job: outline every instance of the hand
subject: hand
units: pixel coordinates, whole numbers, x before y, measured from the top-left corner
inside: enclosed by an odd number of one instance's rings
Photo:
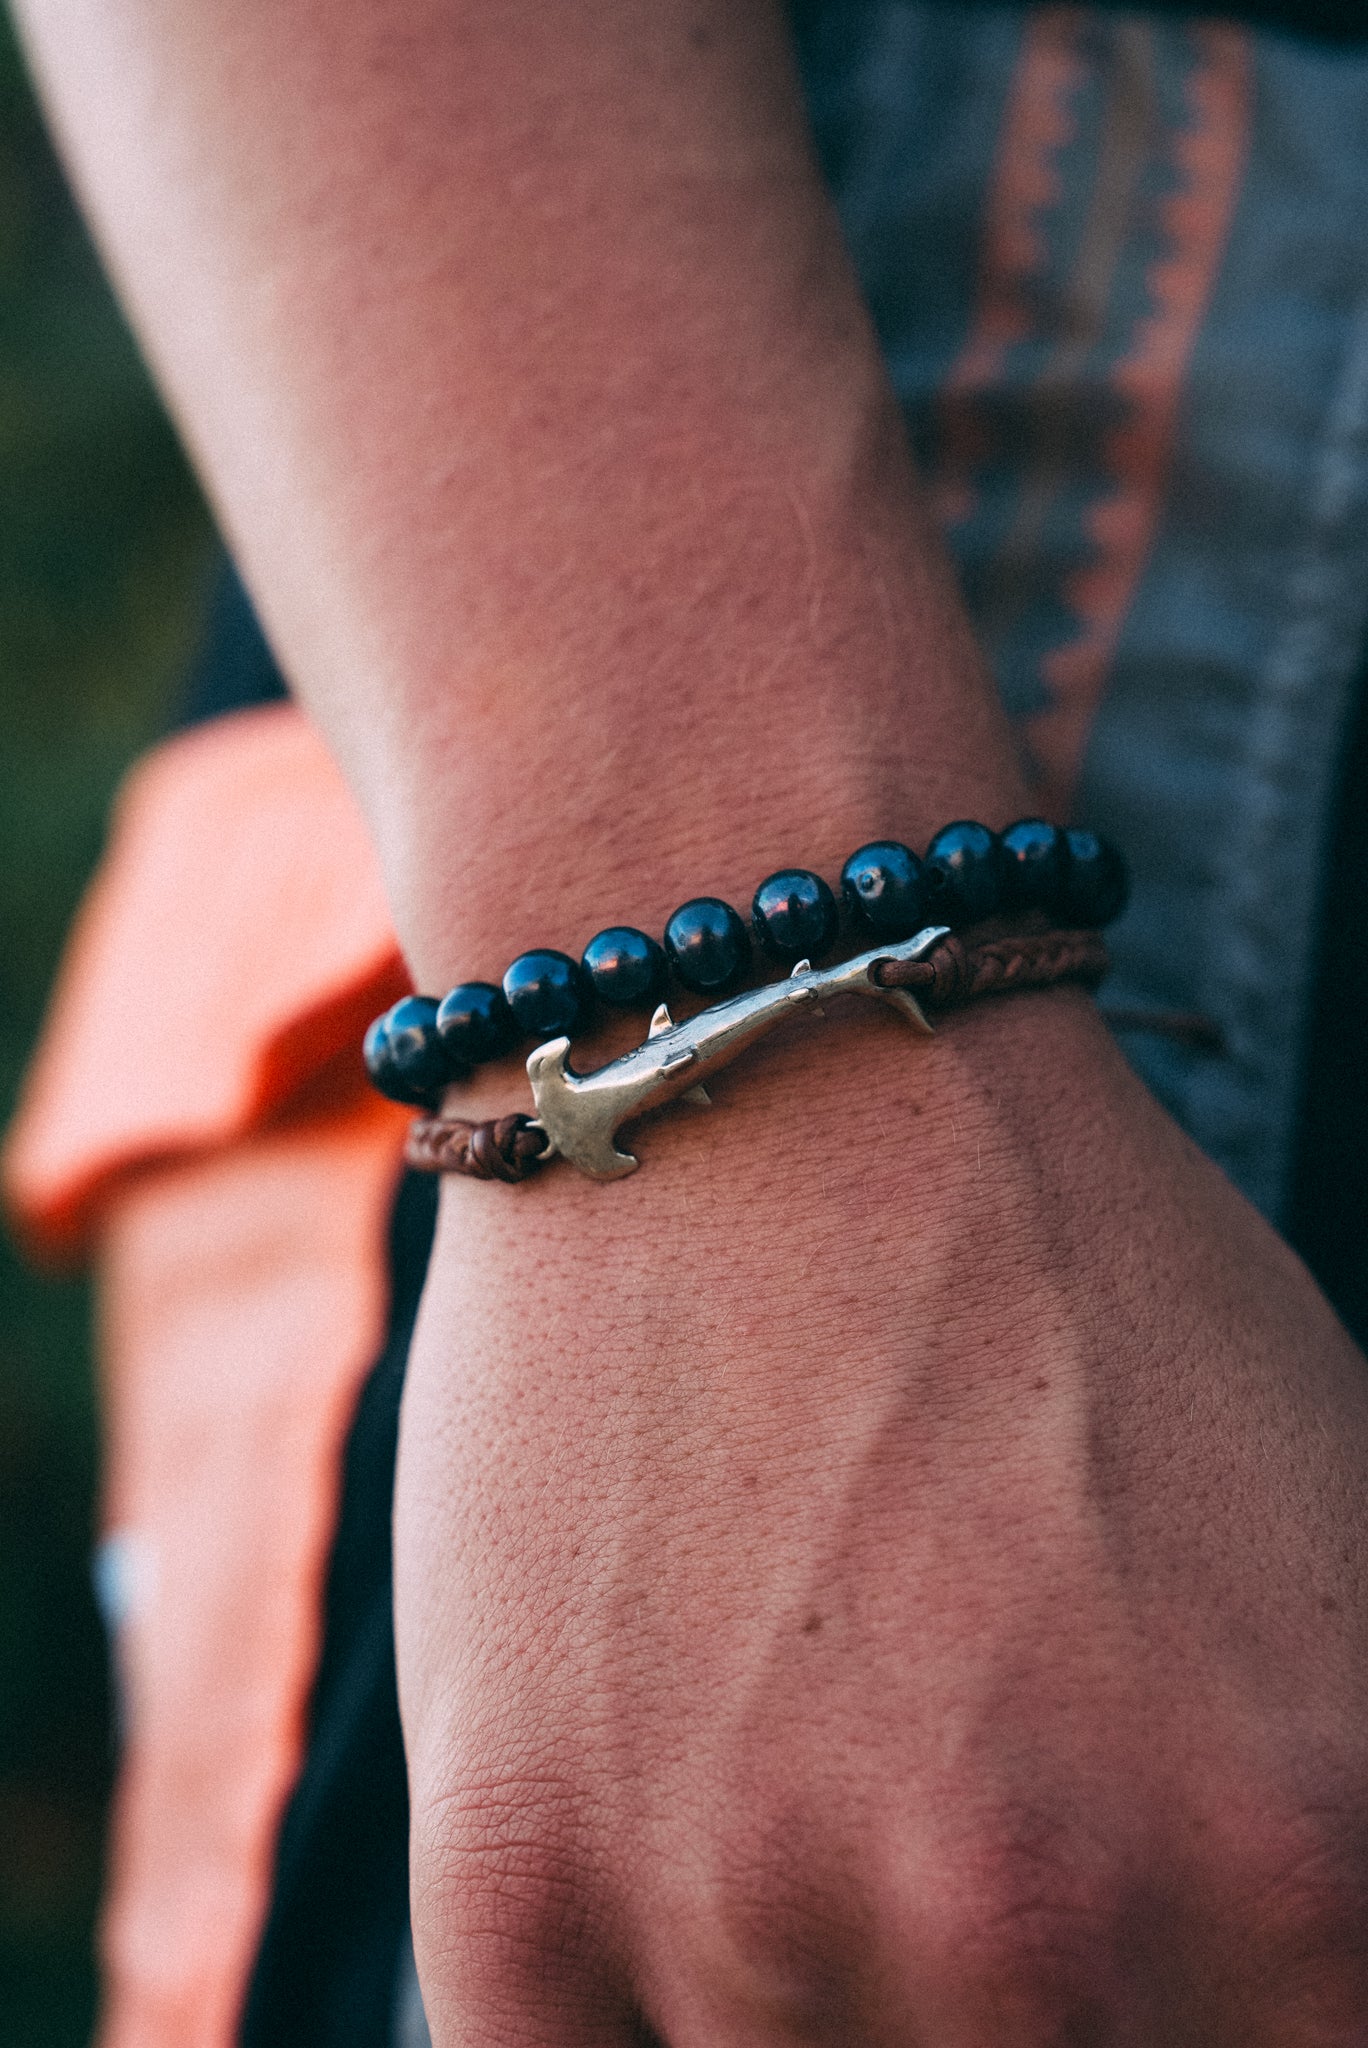
[[[397,1511],[399,1652],[414,1804],[413,1913],[422,1981],[438,2048],[663,2042],[674,2048],[827,2042],[846,2048],[1042,2048],[1045,2043],[1292,2048],[1368,2042],[1368,1618],[1362,1502],[1368,1459],[1365,1365],[1292,1255],[1164,1118],[1072,997],[990,1003],[947,1022],[928,1051],[908,1046],[894,1020],[859,1015],[773,1041],[716,1082],[716,1110],[641,1127],[642,1174],[606,1188],[559,1169],[525,1189],[449,1188],[406,1396]]]

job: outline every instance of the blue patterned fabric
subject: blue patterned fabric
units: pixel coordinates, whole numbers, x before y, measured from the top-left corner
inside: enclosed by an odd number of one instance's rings
[[[1286,1199],[1309,1003],[1320,876],[1338,762],[1368,627],[1368,50],[1156,15],[872,2],[803,8],[799,43],[819,146],[968,601],[1045,797],[1119,840],[1137,875],[1133,906],[1116,931],[1114,1001],[1207,1012],[1226,1035],[1221,1057],[1137,1036],[1126,1045],[1158,1095],[1256,1203],[1276,1220]]]

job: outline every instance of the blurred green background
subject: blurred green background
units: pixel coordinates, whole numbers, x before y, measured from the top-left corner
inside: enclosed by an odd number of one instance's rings
[[[0,14],[0,1109],[7,1118],[35,1034],[69,917],[100,848],[110,796],[124,767],[165,725],[194,639],[213,547],[208,521],[64,188],[8,28]],[[104,1643],[89,1591],[98,1433],[88,1332],[89,1290],[81,1280],[47,1281],[24,1269],[7,1243],[0,1243],[0,2041],[8,2048],[67,2048],[88,2040],[96,1997],[92,1944],[113,1746]]]

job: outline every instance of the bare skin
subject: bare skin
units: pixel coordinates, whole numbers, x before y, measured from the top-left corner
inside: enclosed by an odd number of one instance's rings
[[[713,1115],[677,1113],[641,1135],[642,1173],[606,1188],[557,1171],[523,1189],[448,1188],[406,1396],[396,1515],[400,1674],[414,1798],[413,1911],[421,1975],[438,2048],[530,2044],[1030,2048],[1061,2043],[1316,2048],[1368,2042],[1368,1601],[1362,1499],[1368,1460],[1366,1368],[1295,1259],[1160,1114],[1079,999],[1058,995],[984,1008],[921,1047],[881,1013],[793,1029],[717,1080]],[[807,146],[779,24],[766,6],[609,0],[597,7],[323,0],[31,0],[19,11],[88,206],[298,690],[328,730],[372,820],[419,985],[494,971],[524,943],[578,944],[610,918],[656,926],[685,893],[739,895],[781,860],[833,869],[861,838],[922,836],[951,814],[1005,820],[1025,803],[1011,747],[922,514],[890,395]],[[480,1109],[519,1099],[516,1069],[474,1092]]]

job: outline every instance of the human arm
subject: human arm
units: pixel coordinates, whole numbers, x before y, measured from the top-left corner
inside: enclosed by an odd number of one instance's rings
[[[633,1183],[449,1192],[409,1394],[399,1503],[401,1664],[417,1811],[415,1918],[439,2039],[623,2039],[637,1999],[670,2041],[790,2038],[800,2007],[833,2039],[1043,2040],[1110,2003],[1134,2037],[1295,2041],[1286,1956],[1265,1991],[1239,1981],[1255,1928],[1317,1920],[1331,1989],[1364,1961],[1332,1907],[1361,1898],[1363,1747],[1352,1726],[1363,1674],[1361,1366],[1302,1273],[1152,1108],[1081,1004],[1051,997],[952,1024],[920,1062],[881,1017],[775,1045],[719,1086],[716,1117],[661,1123]],[[1011,750],[919,508],[891,398],[807,149],[777,20],[761,9],[235,8],[44,0],[29,25],[113,259],[295,683],[331,733],[373,820],[405,943],[424,986],[496,970],[525,942],[577,943],[611,917],[657,926],[681,895],[736,895],[781,860],[833,869],[858,840],[1023,808]]]

